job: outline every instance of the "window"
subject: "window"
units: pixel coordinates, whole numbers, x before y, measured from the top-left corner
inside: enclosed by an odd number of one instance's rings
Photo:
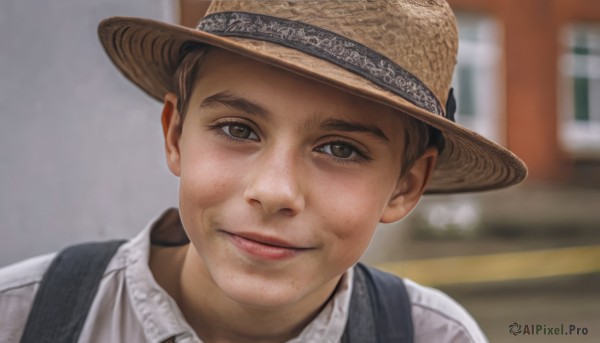
[[[499,99],[500,90],[499,75],[500,57],[499,30],[496,22],[492,19],[484,16],[458,12],[457,16],[459,32],[459,42],[458,61],[453,78],[453,84],[457,105],[456,121],[460,124],[469,128],[496,142],[500,139],[502,133],[500,129],[499,119],[500,105]]]
[[[560,91],[562,121],[559,134],[563,145],[567,150],[577,155],[600,155],[600,25],[579,24],[570,26],[565,29],[562,36],[563,52],[560,61],[560,71],[563,80]]]
[[[498,23],[491,18],[475,14],[456,12],[459,31],[459,47],[457,65],[454,72],[452,85],[457,102],[456,122],[473,130],[489,139],[498,142],[503,133],[500,122],[500,112],[503,105],[501,88],[501,50]],[[429,197],[417,208],[412,216],[413,224],[420,234],[429,235],[435,237],[458,237],[469,236],[482,226],[482,208],[472,195],[447,195],[443,197]]]

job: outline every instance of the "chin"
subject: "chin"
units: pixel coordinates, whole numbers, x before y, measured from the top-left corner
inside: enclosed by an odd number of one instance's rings
[[[293,285],[303,285],[296,280],[274,280],[271,278],[262,278],[254,276],[246,276],[231,278],[224,274],[222,278],[216,277],[215,280],[219,288],[231,299],[239,303],[249,307],[267,309],[274,309],[289,306],[299,301],[307,291],[306,289],[299,289]],[[302,288],[307,287],[304,284]]]

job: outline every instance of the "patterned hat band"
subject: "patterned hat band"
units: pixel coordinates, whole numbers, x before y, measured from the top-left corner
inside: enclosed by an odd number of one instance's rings
[[[314,26],[300,22],[264,15],[242,12],[220,12],[205,16],[199,23],[197,29],[209,33],[221,36],[233,36],[250,38],[274,43],[292,48],[328,61],[357,74],[385,89],[402,97],[416,106],[433,113],[454,121],[454,99],[450,91],[445,111],[432,91],[415,76],[386,57],[371,49],[359,43],[330,31]]]

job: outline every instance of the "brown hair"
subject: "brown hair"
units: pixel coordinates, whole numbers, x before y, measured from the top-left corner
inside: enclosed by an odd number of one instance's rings
[[[444,148],[444,140],[440,131],[413,117],[408,115],[401,115],[403,123],[405,142],[405,150],[402,159],[402,163],[401,178],[405,174],[416,161],[425,151],[428,147],[436,147],[440,153]],[[198,72],[202,61],[209,49],[210,48],[206,46],[197,45],[188,47],[180,64],[176,72],[176,78],[175,93],[178,99],[177,108],[181,118],[180,118],[178,130],[181,131],[192,93],[198,76]]]
[[[194,89],[195,83],[198,77],[198,73],[201,63],[209,49],[208,47],[200,45],[184,48],[184,55],[176,71],[175,78],[176,83],[174,89],[178,100],[177,103],[177,110],[181,117],[179,130],[181,130],[185,116],[189,105],[190,99]]]

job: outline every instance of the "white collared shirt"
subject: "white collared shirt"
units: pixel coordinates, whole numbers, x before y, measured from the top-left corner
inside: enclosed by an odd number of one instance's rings
[[[187,322],[173,299],[157,284],[149,267],[149,258],[151,245],[150,236],[159,219],[151,223],[134,238],[121,246],[107,267],[80,336],[80,342],[164,342],[171,339],[175,342],[202,342]],[[415,342],[487,342],[486,338],[470,315],[459,305],[443,293],[417,284],[409,280],[405,280],[412,307]],[[43,275],[55,255],[51,254],[37,257],[0,269],[0,342],[19,342],[36,292]],[[347,318],[352,288],[353,267],[343,275],[335,294],[314,320],[307,325],[299,336],[286,343],[312,342],[338,343],[342,337]]]

